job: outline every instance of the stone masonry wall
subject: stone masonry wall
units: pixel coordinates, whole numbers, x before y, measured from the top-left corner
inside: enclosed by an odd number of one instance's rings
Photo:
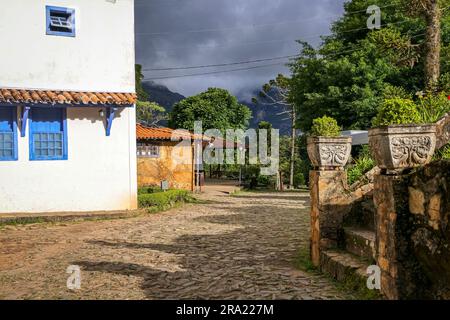
[[[398,176],[380,175],[375,178],[374,199],[377,210],[376,226],[377,238],[377,260],[382,272],[382,292],[389,299],[450,299],[450,227],[449,223],[450,213],[450,161],[442,161],[429,164],[416,170],[412,174]]]
[[[338,247],[339,238],[341,236],[345,218],[354,210],[355,206],[359,206],[362,200],[372,192],[373,188],[373,184],[365,185],[352,191],[348,188],[346,171],[332,170],[314,170],[310,172],[311,215],[311,258],[314,265],[319,267],[320,263],[320,251]]]

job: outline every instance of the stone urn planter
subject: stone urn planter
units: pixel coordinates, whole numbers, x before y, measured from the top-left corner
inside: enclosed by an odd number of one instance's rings
[[[407,168],[411,168],[427,164],[431,161],[436,147],[436,125],[432,124],[422,125],[416,125],[399,125],[383,126],[369,130],[369,145],[373,156],[378,166],[382,169],[390,171],[400,171]]]
[[[307,148],[308,154],[313,166],[320,169],[338,169],[344,167],[347,163],[351,154],[352,138],[350,137],[313,137],[315,136],[307,138]]]

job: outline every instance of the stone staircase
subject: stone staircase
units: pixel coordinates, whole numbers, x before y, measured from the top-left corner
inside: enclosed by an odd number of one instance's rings
[[[321,259],[320,268],[322,272],[327,274],[339,282],[350,282],[357,285],[361,288],[365,288],[367,280],[367,270],[368,266],[376,264],[375,259],[375,229],[374,224],[375,210],[371,203],[374,200],[370,197],[365,199],[358,208],[360,209],[359,214],[359,219],[355,220],[353,216],[357,214],[352,214],[347,217],[344,227],[340,235],[337,248],[325,250],[321,252]]]

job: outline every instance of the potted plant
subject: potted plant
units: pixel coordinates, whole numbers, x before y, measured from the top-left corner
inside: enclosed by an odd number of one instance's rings
[[[338,169],[344,167],[348,162],[351,152],[352,137],[344,137],[340,135],[341,130],[336,121],[336,120],[330,117],[325,116],[321,118],[314,119],[311,131],[311,135],[307,140],[307,148],[308,154],[313,166],[320,169]]]
[[[423,118],[416,105],[413,101],[409,99],[393,98],[384,100],[373,123],[375,127],[369,130],[369,143],[372,155],[380,168],[389,171],[400,171],[407,168],[411,168],[429,163],[432,159],[436,145],[436,124],[423,124]]]

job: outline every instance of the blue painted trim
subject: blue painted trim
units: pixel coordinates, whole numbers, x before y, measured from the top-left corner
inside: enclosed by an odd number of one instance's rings
[[[76,35],[75,13],[75,9],[62,7],[50,6],[46,6],[46,34],[49,35],[60,36],[71,37],[75,37]],[[70,14],[70,20],[72,27],[72,28],[71,32],[67,32],[55,31],[50,30],[50,16],[52,11],[54,12],[58,12],[68,14]]]
[[[26,133],[26,129],[29,115],[30,107],[28,106],[24,106],[22,111],[21,124],[21,137],[25,137]]]
[[[35,156],[34,151],[34,139],[32,127],[33,115],[33,109],[30,110],[29,127],[29,161],[49,161],[64,160],[68,160],[68,145],[67,122],[67,111],[65,108],[62,113],[63,137],[63,156],[53,156],[39,157]]]
[[[18,130],[17,121],[17,109],[18,108],[15,107],[11,108],[11,112],[13,131],[13,157],[8,157],[0,158],[0,162],[7,161],[17,161],[18,159],[18,139],[17,128]]]
[[[113,108],[115,107],[111,108],[107,108],[106,117],[107,124],[106,131],[106,136],[110,136],[111,132],[112,124],[115,117],[115,114],[117,110],[117,108]]]

